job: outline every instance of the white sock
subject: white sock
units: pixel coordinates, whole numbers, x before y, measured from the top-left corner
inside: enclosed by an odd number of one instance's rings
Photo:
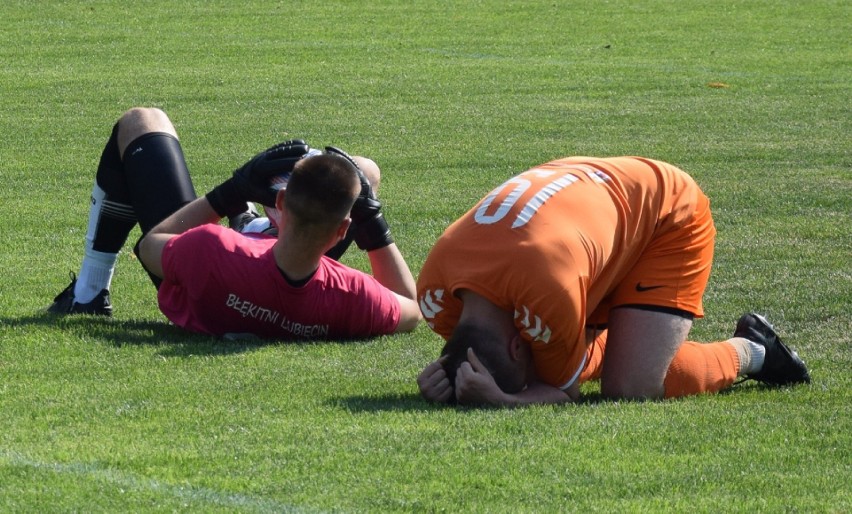
[[[89,303],[104,289],[109,289],[114,270],[117,254],[106,253],[93,250],[94,241],[106,194],[95,182],[91,195],[91,202],[84,248],[85,248],[84,256],[78,276],[74,292],[75,301],[79,303]]]
[[[766,351],[765,347],[746,339],[751,356],[751,362],[747,373],[755,373],[761,371],[763,367],[765,359]]]
[[[87,248],[85,254],[77,280],[74,292],[75,301],[83,304],[88,303],[98,295],[104,289],[109,290],[117,258],[117,254],[112,254],[94,251]]]
[[[765,349],[763,346],[741,337],[736,337],[728,341],[736,350],[739,360],[739,371],[738,376],[743,376],[758,372],[762,369],[765,358]]]

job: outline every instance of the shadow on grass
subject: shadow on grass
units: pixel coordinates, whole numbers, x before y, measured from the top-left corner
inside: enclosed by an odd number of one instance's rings
[[[193,334],[166,322],[143,320],[121,320],[91,316],[58,316],[46,313],[14,318],[0,316],[0,328],[7,327],[18,330],[49,329],[65,331],[71,335],[85,339],[94,339],[118,347],[137,345],[157,345],[165,347],[161,355],[181,357],[205,355],[223,355],[243,353],[281,342],[258,339],[247,339],[232,341],[199,334]]]
[[[491,406],[462,406],[451,404],[439,404],[428,402],[418,394],[385,394],[387,395],[369,396],[360,395],[328,400],[327,405],[358,413],[367,413],[401,411],[425,411],[455,410],[460,412],[493,409],[500,408]],[[573,405],[588,408],[608,405],[627,404],[661,404],[677,402],[690,401],[690,396],[665,400],[627,400],[623,399],[619,400],[608,398],[597,392],[586,392]],[[736,385],[714,394],[721,395],[727,395],[736,393],[738,389],[742,390],[743,386]],[[751,383],[751,387],[766,389],[778,389],[768,386]]]
[[[360,395],[334,399],[327,402],[328,406],[342,408],[352,412],[364,413],[390,411],[434,411],[450,409],[463,412],[468,411],[499,408],[491,406],[461,406],[453,404],[440,404],[428,402],[418,394],[387,394],[376,396],[368,396]],[[604,397],[598,393],[584,394],[574,405],[595,405],[615,402]]]
[[[327,400],[327,406],[341,408],[352,412],[361,413],[396,411],[425,411],[446,409],[455,407],[444,404],[435,404],[427,402],[418,394],[389,394],[374,396],[359,395]]]

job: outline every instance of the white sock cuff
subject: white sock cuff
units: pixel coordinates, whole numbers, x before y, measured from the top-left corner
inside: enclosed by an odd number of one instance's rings
[[[84,262],[89,261],[94,264],[100,265],[105,267],[114,268],[118,255],[117,253],[109,253],[96,251],[87,247],[84,253]]]
[[[761,371],[763,367],[765,359],[766,351],[765,347],[750,340],[746,339],[751,357],[751,361],[748,373],[755,373]]]

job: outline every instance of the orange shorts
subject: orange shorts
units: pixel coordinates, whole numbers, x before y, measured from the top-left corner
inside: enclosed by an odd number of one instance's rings
[[[708,282],[712,264],[716,230],[712,219],[709,200],[701,191],[697,191],[696,211],[690,220],[655,237],[632,268],[611,293],[598,306],[588,320],[589,325],[605,325],[609,310],[618,306],[638,305],[680,310],[690,313],[696,317],[704,317],[702,298]]]

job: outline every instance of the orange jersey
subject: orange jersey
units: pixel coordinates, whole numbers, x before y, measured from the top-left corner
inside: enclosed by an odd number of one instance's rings
[[[585,325],[605,323],[609,308],[620,305],[645,304],[679,309],[703,316],[701,299],[709,274],[715,231],[709,213],[709,202],[689,175],[670,164],[638,157],[597,158],[571,157],[542,164],[504,182],[452,225],[439,238],[425,262],[417,283],[418,299],[427,324],[442,337],[449,338],[458,321],[463,306],[455,294],[460,289],[471,290],[514,315],[515,326],[532,347],[538,378],[557,387],[568,388],[582,371],[586,354]]]

